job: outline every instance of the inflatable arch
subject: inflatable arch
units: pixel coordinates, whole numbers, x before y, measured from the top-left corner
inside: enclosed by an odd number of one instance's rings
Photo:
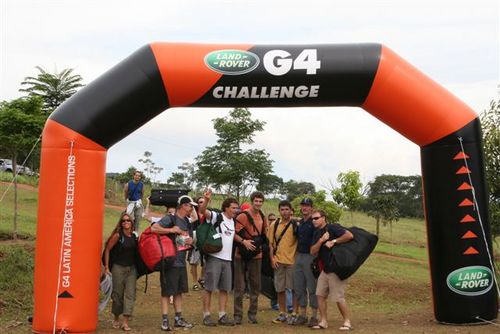
[[[43,133],[35,267],[33,332],[92,332],[96,329],[103,214],[104,208],[105,162],[107,149],[166,109],[174,107],[223,107],[360,106],[420,146],[434,309],[436,320],[445,323],[465,324],[497,319],[498,302],[491,257],[491,238],[488,220],[488,199],[485,184],[480,125],[477,114],[462,102],[386,47],[378,44],[312,45],[222,45],[155,43],[143,47],[73,96],[50,116]]]

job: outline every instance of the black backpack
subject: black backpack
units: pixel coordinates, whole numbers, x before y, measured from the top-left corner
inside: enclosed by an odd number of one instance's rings
[[[356,227],[347,228],[354,236],[353,240],[346,243],[336,244],[331,250],[328,261],[325,265],[324,271],[328,273],[333,271],[342,280],[346,279],[355,273],[373,251],[378,241],[378,237],[375,235],[361,228]]]

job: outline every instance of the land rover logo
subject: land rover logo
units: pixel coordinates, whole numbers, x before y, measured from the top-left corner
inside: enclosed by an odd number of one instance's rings
[[[228,75],[239,75],[251,72],[258,66],[260,61],[258,56],[251,52],[236,50],[217,50],[206,55],[204,60],[206,65],[212,70],[216,72]]]
[[[447,285],[455,293],[468,296],[475,296],[484,294],[492,288],[493,284],[492,273],[489,268],[482,266],[471,266],[467,267],[461,268],[450,273],[447,278]]]

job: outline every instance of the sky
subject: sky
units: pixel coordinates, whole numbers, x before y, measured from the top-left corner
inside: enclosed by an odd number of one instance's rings
[[[384,44],[455,95],[479,113],[488,108],[490,101],[498,97],[500,50],[499,4],[497,0],[398,0],[376,1],[371,0],[283,1],[255,0],[156,1],[52,0],[37,1],[19,0],[0,0],[0,101],[13,99],[23,95],[18,90],[23,79],[37,74],[36,65],[52,72],[72,67],[88,84],[145,44],[157,41],[168,42],[277,44],[325,44],[374,42]],[[266,122],[264,130],[255,135],[255,147],[265,149],[274,161],[274,172],[286,181],[290,179],[312,182],[320,189],[334,185],[338,173],[350,170],[359,171],[364,185],[379,174],[420,175],[420,148],[360,108],[318,108],[249,108],[254,117]],[[122,172],[132,165],[141,168],[139,160],[145,151],[151,152],[153,161],[165,170],[158,177],[163,182],[184,162],[190,162],[208,146],[214,145],[217,139],[211,120],[228,114],[229,108],[176,108],[167,110],[109,149],[106,170],[110,172]],[[186,137],[186,128],[191,129]]]

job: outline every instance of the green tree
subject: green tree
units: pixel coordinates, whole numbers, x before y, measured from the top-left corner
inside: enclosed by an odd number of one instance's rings
[[[77,89],[84,85],[80,82],[83,80],[81,76],[73,74],[73,69],[64,69],[60,72],[50,73],[39,66],[35,66],[39,72],[36,77],[27,76],[21,84],[21,85],[26,87],[19,90],[21,92],[27,92],[29,97],[36,96],[43,98],[43,109],[46,113],[50,113],[54,110],[67,99],[76,93]]]
[[[144,182],[150,182],[154,184],[156,183],[156,179],[157,175],[163,171],[163,167],[161,167],[157,166],[155,162],[151,159],[152,155],[152,153],[148,151],[144,151],[144,157],[139,159],[138,161],[144,165],[144,171],[143,169],[144,175]]]
[[[487,182],[489,190],[489,194],[490,220],[492,235],[496,237],[500,234],[500,150],[500,98],[498,101],[492,100],[490,103],[490,109],[484,111],[481,115],[481,121],[483,136],[484,158],[484,162]]]
[[[316,193],[315,185],[309,182],[301,181],[289,180],[283,184],[282,188],[281,193],[286,196],[287,200],[292,201],[296,198],[302,195],[312,195]]]
[[[326,191],[322,190],[313,194],[301,195],[296,197],[292,202],[292,206],[295,208],[296,214],[300,213],[300,203],[303,198],[307,197],[312,199],[314,204],[314,209],[320,209],[325,211],[327,219],[329,223],[335,223],[339,221],[342,215],[342,210],[332,201],[326,201]]]
[[[363,199],[363,196],[361,192],[362,187],[362,183],[360,180],[360,176],[359,172],[355,171],[348,171],[348,172],[338,174],[337,181],[341,187],[337,188],[334,188],[331,192],[333,198],[336,203],[346,208],[350,211],[351,215],[351,220],[353,223],[353,214],[354,210],[358,209]]]
[[[399,220],[399,213],[398,209],[396,205],[396,198],[390,195],[384,194],[377,194],[379,195],[369,196],[368,201],[372,203],[370,212],[369,210],[367,215],[374,217],[376,221],[376,235],[379,236],[380,232],[380,223],[381,221],[385,227],[389,222],[390,226],[391,240],[392,242],[392,223]]]
[[[197,176],[203,186],[211,185],[218,190],[234,194],[238,200],[248,191],[259,184],[260,180],[272,174],[272,162],[265,150],[249,149],[248,146],[254,143],[253,137],[256,131],[262,131],[265,123],[258,120],[252,120],[250,111],[246,108],[234,108],[227,117],[213,119],[214,128],[218,137],[217,144],[206,148],[195,160],[198,171]]]
[[[280,192],[282,188],[283,184],[283,179],[273,174],[272,174],[265,176],[259,180],[259,182],[256,187],[257,190],[262,192],[265,194],[273,194],[275,198]]]
[[[395,201],[400,217],[423,217],[423,211],[422,190],[421,177],[418,175],[409,176],[391,175],[387,175],[383,174],[378,176],[368,184],[367,189],[368,198],[380,195],[392,196],[397,201]],[[364,200],[361,205],[361,209],[366,212],[373,211],[373,201],[368,200]]]
[[[21,98],[10,101],[0,103],[0,151],[10,157],[13,165],[14,199],[13,239],[17,239],[17,221],[18,217],[17,198],[17,163],[18,157],[22,154],[26,155],[33,147],[40,137],[46,118],[42,111],[42,103],[41,99],[37,97],[31,98]]]
[[[172,173],[170,177],[167,181],[168,184],[177,188],[183,188],[193,190],[197,190],[197,174],[196,165],[185,161],[182,165],[178,166],[178,171]]]
[[[134,166],[129,166],[127,170],[124,172],[112,177],[112,178],[123,185],[132,179],[135,171],[140,170]]]

